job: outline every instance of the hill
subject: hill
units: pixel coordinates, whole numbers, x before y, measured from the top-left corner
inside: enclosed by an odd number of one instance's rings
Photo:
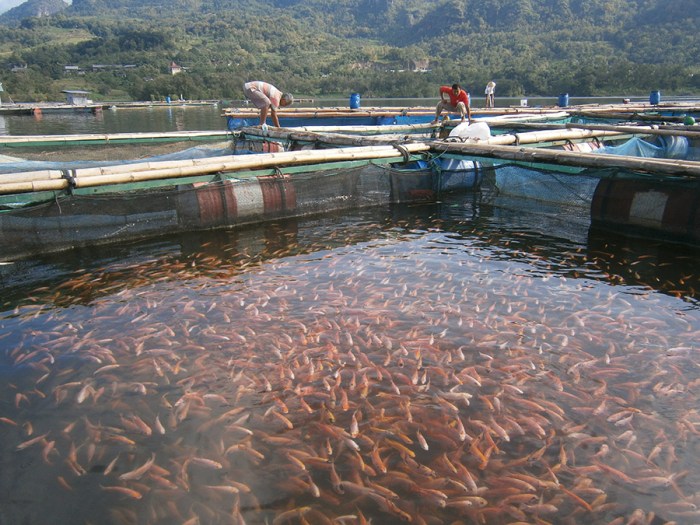
[[[167,94],[196,98],[241,98],[241,82],[255,78],[269,80],[290,91],[309,96],[345,94],[356,90],[366,96],[435,96],[437,84],[459,81],[479,96],[489,79],[498,82],[497,95],[521,96],[554,95],[564,91],[578,96],[643,94],[658,88],[667,93],[700,93],[700,42],[695,31],[700,17],[695,0],[518,0],[249,0],[74,0],[71,6],[50,17],[0,18],[9,30],[0,33],[0,67],[17,72],[2,74],[14,99],[56,98],[65,87],[93,91],[93,98],[162,98]],[[172,76],[169,66],[174,60],[185,72]]]
[[[61,0],[28,0],[8,10],[0,16],[0,23],[5,23],[20,22],[25,19],[34,17],[39,18],[52,16],[66,9],[70,5]]]

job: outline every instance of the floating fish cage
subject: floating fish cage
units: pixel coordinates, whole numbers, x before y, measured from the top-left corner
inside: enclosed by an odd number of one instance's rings
[[[430,139],[401,140],[379,136],[355,136],[299,132],[259,134],[237,133],[225,148],[199,147],[163,156],[107,165],[101,162],[45,163],[5,162],[5,174],[0,176],[0,239],[5,247],[1,256],[4,260],[85,245],[127,240],[198,229],[231,228],[252,223],[385,204],[434,202],[447,192],[477,192],[487,201],[527,202],[526,207],[556,205],[584,211],[585,218],[593,225],[660,235],[690,243],[700,243],[700,224],[696,203],[699,196],[696,143],[683,137],[659,136],[654,143],[636,138],[612,147],[610,141],[573,141],[565,137],[587,138],[590,132],[578,131],[534,132],[536,138],[558,146],[522,149],[486,144],[482,146],[435,138],[432,126],[413,126],[416,135],[430,133]],[[506,144],[527,138],[528,132],[510,136],[500,135],[488,139]],[[625,136],[618,133],[611,139],[616,141]],[[581,152],[596,153],[591,158]]]
[[[567,171],[551,165],[529,166],[522,163],[440,157],[431,159],[347,162],[223,174],[205,175],[158,181],[124,183],[39,193],[30,196],[21,194],[0,196],[0,237],[4,247],[1,259],[5,260],[85,245],[136,239],[183,231],[236,227],[261,222],[386,204],[433,202],[446,192],[476,192],[484,202],[543,213],[546,207],[555,207],[554,214],[568,210],[561,218],[581,217],[595,226],[700,244],[700,213],[696,204],[700,199],[700,181],[694,179],[650,177],[619,169],[579,169]]]
[[[477,191],[483,172],[478,162],[451,159],[426,161],[425,157],[389,147],[385,158],[355,159],[360,149],[352,148],[349,160],[291,165],[277,164],[273,153],[188,161],[150,162],[127,166],[111,166],[111,173],[105,173],[106,168],[87,168],[35,171],[42,180],[32,179],[28,173],[6,174],[0,187],[0,239],[5,247],[0,258],[7,259],[91,244],[130,240],[188,230],[234,227],[259,222],[383,204],[434,201],[442,191]],[[271,167],[227,170],[224,162],[247,163],[254,166],[266,160]],[[191,177],[181,168],[163,168],[165,174],[155,169],[161,164],[180,165],[200,162],[191,169]],[[328,157],[325,151],[283,152],[289,158],[300,155]]]

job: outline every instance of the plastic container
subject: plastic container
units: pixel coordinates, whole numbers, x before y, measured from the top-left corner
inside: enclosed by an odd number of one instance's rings
[[[358,93],[353,93],[350,95],[349,106],[350,104],[350,109],[356,109],[360,108],[360,94]]]
[[[558,100],[558,106],[561,107],[567,107],[569,104],[569,94],[567,93],[563,93],[565,94],[560,94]]]
[[[650,104],[653,105],[657,105],[660,103],[661,99],[661,95],[660,91],[656,90],[658,91],[652,91],[650,95]]]

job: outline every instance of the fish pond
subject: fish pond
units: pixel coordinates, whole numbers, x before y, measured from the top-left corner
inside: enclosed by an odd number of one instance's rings
[[[389,207],[275,223],[231,231],[204,232],[137,243],[80,250],[0,267],[0,524],[394,524],[651,524],[700,522],[700,253],[688,247],[616,237],[554,217],[508,213],[464,197],[429,206]]]

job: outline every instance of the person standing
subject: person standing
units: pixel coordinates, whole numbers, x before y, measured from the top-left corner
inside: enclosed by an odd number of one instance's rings
[[[436,124],[441,114],[445,110],[451,112],[460,114],[463,123],[466,117],[471,125],[471,116],[469,95],[456,83],[451,86],[441,86],[439,90],[440,96],[440,100],[436,107],[436,114],[432,124]]]
[[[243,89],[245,97],[253,103],[260,111],[260,119],[259,124],[264,126],[269,111],[275,127],[280,127],[277,111],[280,107],[290,106],[293,102],[293,96],[289,93],[284,93],[271,84],[263,81],[252,81],[244,84]]]
[[[486,86],[485,92],[486,102],[486,108],[495,108],[495,91],[496,83],[490,80]]]

